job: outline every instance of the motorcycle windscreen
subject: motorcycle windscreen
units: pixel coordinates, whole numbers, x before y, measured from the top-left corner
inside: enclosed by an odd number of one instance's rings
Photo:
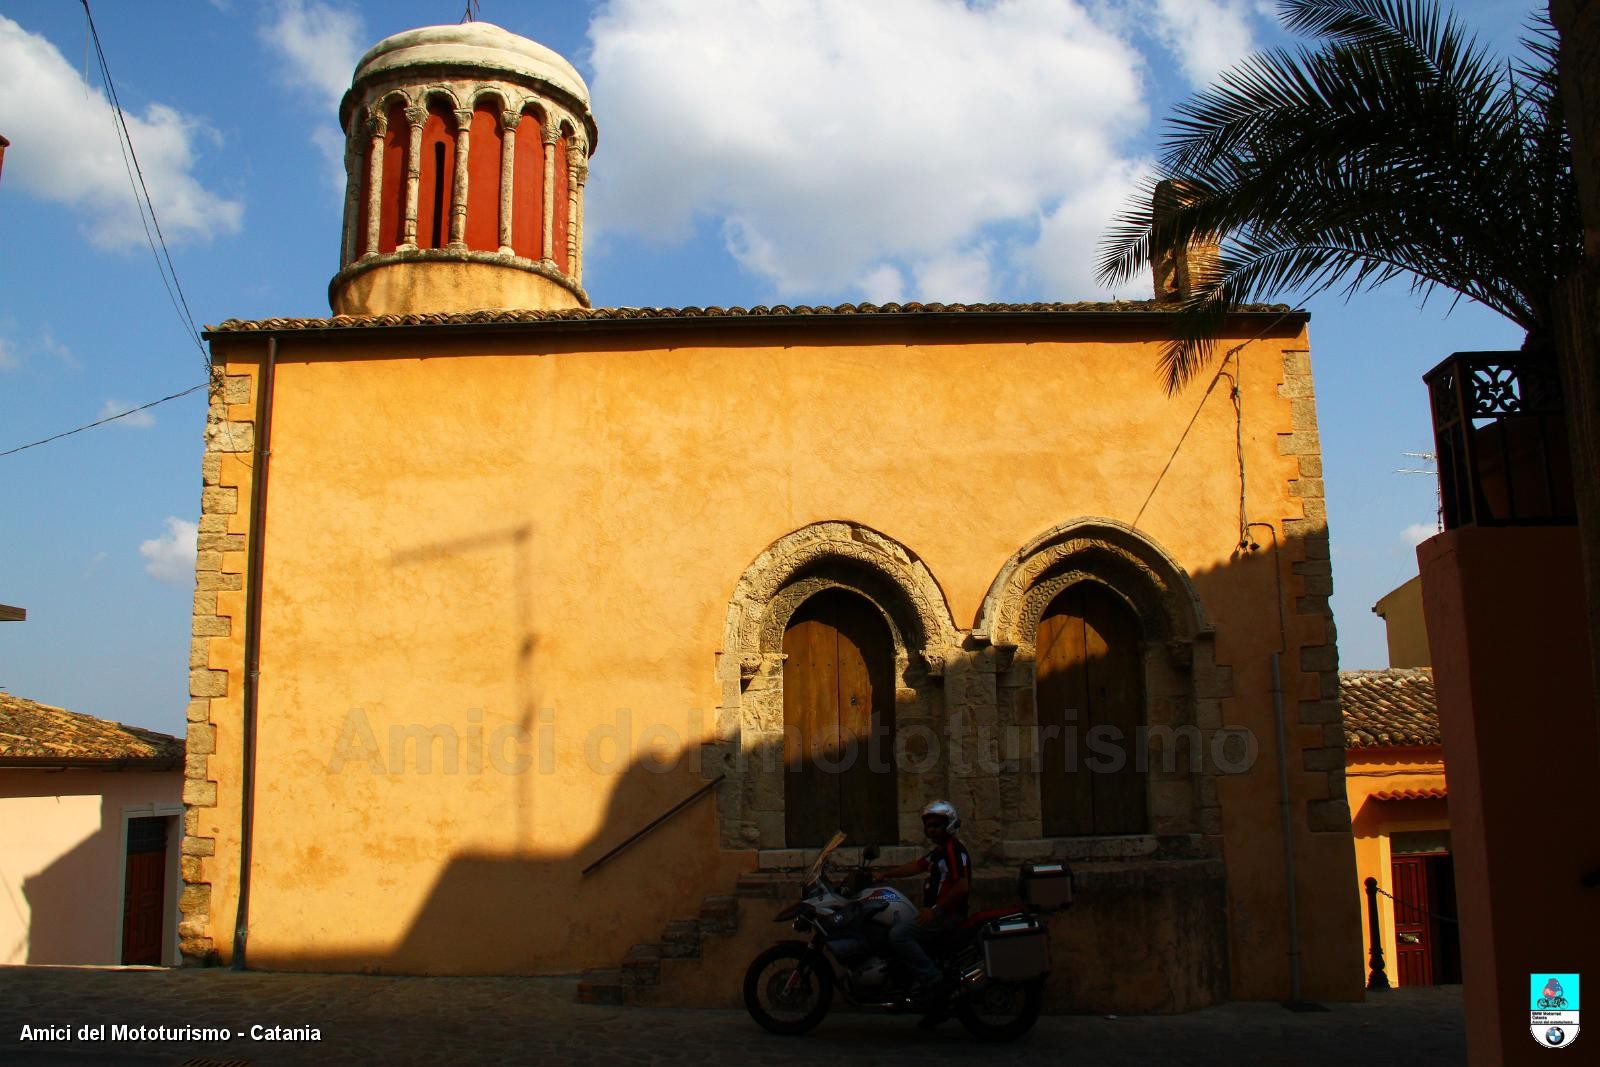
[[[818,855],[808,872],[806,882],[811,882],[818,876],[828,856],[843,844],[847,836],[841,831],[835,833]]]

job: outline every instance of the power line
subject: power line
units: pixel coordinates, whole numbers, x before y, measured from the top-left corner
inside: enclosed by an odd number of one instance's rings
[[[92,16],[88,0],[81,0],[99,67],[112,107],[119,146],[140,213],[141,221],[164,286],[189,336],[208,365],[207,354],[180,283],[136,154],[126,120]],[[160,244],[160,252],[155,248],[158,240]],[[156,234],[150,235],[152,226]]]
[[[184,390],[142,405],[54,435],[0,452],[0,458],[45,444],[103,425],[169,401],[189,395],[205,387],[208,383],[202,382]]]

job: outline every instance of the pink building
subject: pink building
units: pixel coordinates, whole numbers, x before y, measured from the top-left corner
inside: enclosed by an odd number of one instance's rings
[[[176,738],[0,693],[0,964],[176,964],[177,958],[178,843],[181,839],[183,742]]]

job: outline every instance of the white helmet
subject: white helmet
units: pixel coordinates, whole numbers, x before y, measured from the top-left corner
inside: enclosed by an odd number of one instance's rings
[[[929,803],[922,809],[921,816],[925,818],[932,816],[945,818],[946,822],[946,829],[952,832],[958,829],[960,825],[960,819],[956,809],[949,801],[940,799]]]

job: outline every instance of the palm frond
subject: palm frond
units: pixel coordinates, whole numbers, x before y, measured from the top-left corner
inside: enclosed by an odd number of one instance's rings
[[[1232,308],[1288,290],[1310,295],[1339,285],[1347,295],[1403,279],[1425,297],[1439,288],[1482,303],[1532,331],[1549,324],[1549,292],[1581,257],[1581,229],[1551,37],[1535,38],[1518,65],[1500,66],[1433,0],[1282,0],[1284,24],[1322,39],[1321,47],[1260,52],[1222,75],[1214,86],[1179,105],[1169,122],[1155,172],[1115,218],[1101,245],[1097,269],[1103,284],[1125,284],[1148,266],[1156,250],[1221,239],[1216,273],[1188,294],[1174,315],[1174,335],[1161,363],[1170,388],[1177,388],[1211,358],[1213,339]],[[1151,196],[1161,180],[1184,190],[1182,203],[1155,212]]]

